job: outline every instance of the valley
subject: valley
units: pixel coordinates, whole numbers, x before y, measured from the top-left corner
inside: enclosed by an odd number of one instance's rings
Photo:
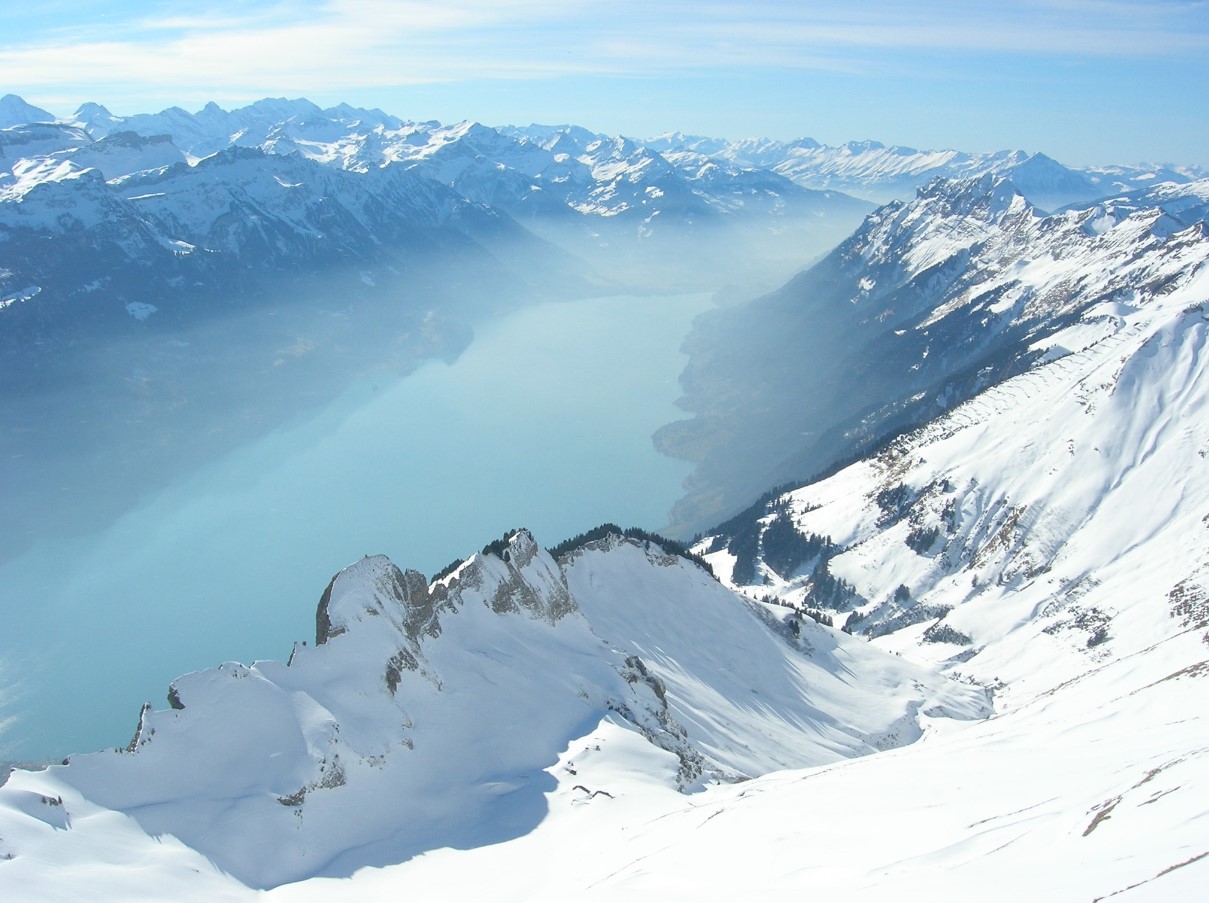
[[[47,766],[13,771],[0,789],[0,895],[21,899],[279,900],[481,895],[510,901],[812,895],[858,900],[1197,900],[1209,866],[1204,680],[1209,673],[1209,490],[1201,476],[1209,449],[1209,181],[1193,166],[1067,167],[1041,153],[925,151],[873,142],[728,141],[670,132],[644,142],[576,127],[411,123],[379,111],[284,100],[119,117],[93,103],[62,120],[5,97],[0,184],[0,353],[5,355],[7,494],[29,513],[0,568],[5,630],[0,648],[0,754]],[[69,440],[107,435],[91,471]]]

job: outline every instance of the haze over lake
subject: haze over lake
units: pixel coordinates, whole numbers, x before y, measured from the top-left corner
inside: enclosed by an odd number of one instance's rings
[[[181,673],[233,659],[286,658],[292,641],[313,640],[315,605],[331,574],[365,554],[386,553],[399,565],[430,573],[514,527],[526,526],[547,546],[605,521],[660,529],[692,465],[658,455],[650,434],[677,416],[678,377],[686,359],[678,350],[694,316],[709,306],[709,295],[604,298],[526,308],[480,327],[472,344],[452,365],[432,361],[410,376],[357,384],[325,409],[224,456],[175,484],[97,535],[40,544],[0,568],[6,618],[0,645],[0,758],[49,758],[127,743],[143,700],[164,708],[168,682]]]

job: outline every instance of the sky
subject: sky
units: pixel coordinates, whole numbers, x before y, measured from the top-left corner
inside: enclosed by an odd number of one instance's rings
[[[867,138],[920,148],[1042,151],[1070,165],[1159,162],[1209,164],[1209,0],[743,0],[253,0],[208,3],[136,0],[42,0],[38,3],[5,2],[0,13],[0,93],[14,93],[58,115],[69,115],[84,101],[100,102],[119,116],[180,106],[193,112],[211,100],[228,109],[266,97],[306,97],[317,103],[377,107],[404,119],[477,120],[487,124],[574,123],[596,131],[645,138],[671,130],[722,137],[814,138],[830,145]]]

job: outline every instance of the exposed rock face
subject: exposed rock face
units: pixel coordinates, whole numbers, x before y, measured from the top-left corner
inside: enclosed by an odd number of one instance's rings
[[[565,578],[557,566],[544,552],[527,530],[519,530],[510,537],[507,548],[500,556],[488,555],[479,556],[455,572],[455,579],[449,584],[454,597],[461,600],[464,595],[481,593],[487,598],[489,606],[498,614],[509,612],[524,612],[531,616],[554,622],[577,609],[568,591]]]

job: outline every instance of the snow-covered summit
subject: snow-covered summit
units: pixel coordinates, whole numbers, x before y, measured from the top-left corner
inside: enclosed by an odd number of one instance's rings
[[[40,773],[14,772],[0,795],[0,887],[70,886],[71,878],[47,875],[44,862],[64,859],[104,871],[116,865],[106,847],[116,828],[130,852],[156,850],[156,837],[171,835],[173,852],[187,865],[199,853],[246,885],[266,887],[319,875],[350,875],[359,867],[400,861],[437,847],[475,845],[516,836],[536,826],[547,807],[543,796],[559,785],[584,784],[574,768],[553,768],[577,739],[612,726],[642,742],[647,750],[629,762],[666,788],[693,789],[712,779],[733,780],[781,767],[830,762],[908,743],[934,718],[978,719],[990,712],[983,691],[947,681],[812,621],[778,616],[719,585],[699,567],[652,542],[609,535],[571,550],[558,562],[520,530],[431,583],[380,556],[363,559],[335,576],[318,604],[316,645],[297,645],[289,663],[227,664],[175,680],[164,711],[145,706],[128,750],[80,756]],[[610,786],[584,786],[583,793],[611,795]],[[33,798],[53,800],[55,806],[30,806]]]
[[[22,97],[9,93],[0,98],[0,129],[5,129],[13,126],[34,123],[45,123],[55,121],[56,117],[45,110],[27,103]]]

